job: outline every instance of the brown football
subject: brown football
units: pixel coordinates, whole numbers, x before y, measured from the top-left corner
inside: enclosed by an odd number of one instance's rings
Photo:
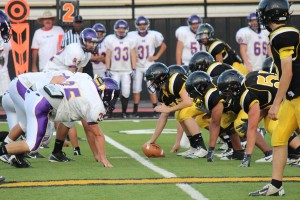
[[[142,149],[143,153],[148,157],[156,158],[157,157],[165,157],[163,149],[158,145],[157,144],[153,144],[145,143],[144,145],[143,143]]]

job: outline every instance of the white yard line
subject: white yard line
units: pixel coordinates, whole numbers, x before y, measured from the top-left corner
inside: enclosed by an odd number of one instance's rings
[[[142,157],[138,154],[130,149],[129,149],[111,138],[107,136],[105,136],[106,142],[121,150],[132,157],[133,158],[143,165],[150,169],[166,178],[170,178],[177,177],[176,175],[170,172],[155,165],[148,160]],[[206,200],[209,198],[204,197],[201,193],[192,187],[188,184],[176,184],[177,188],[178,187],[186,193],[193,199],[198,200]]]

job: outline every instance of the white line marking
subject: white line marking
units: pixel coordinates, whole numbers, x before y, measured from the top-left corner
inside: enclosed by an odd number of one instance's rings
[[[135,152],[122,145],[106,135],[105,138],[108,143],[121,150],[126,153],[139,162],[143,165],[147,167],[157,173],[158,173],[164,177],[167,178],[177,177],[176,175],[170,172],[155,165],[149,161],[145,159]],[[176,184],[177,188],[178,187],[186,193],[193,199],[198,200],[207,200],[207,198],[203,196],[200,192],[195,189],[188,184]]]

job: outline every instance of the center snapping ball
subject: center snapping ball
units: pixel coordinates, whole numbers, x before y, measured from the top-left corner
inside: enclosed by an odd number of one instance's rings
[[[143,153],[148,157],[150,158],[151,157],[155,158],[160,157],[165,157],[163,149],[158,145],[153,143],[152,144],[146,143],[144,145],[143,143],[142,149]]]

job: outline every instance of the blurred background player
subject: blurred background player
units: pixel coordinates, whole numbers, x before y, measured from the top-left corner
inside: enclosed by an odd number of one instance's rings
[[[140,102],[140,97],[142,89],[143,79],[145,73],[149,66],[159,59],[165,51],[167,47],[164,41],[164,38],[162,34],[158,32],[153,30],[149,30],[150,24],[149,19],[143,16],[139,16],[135,21],[136,31],[129,32],[128,36],[133,38],[136,42],[135,46],[137,56],[136,73],[135,77],[133,80],[133,99],[134,103],[133,116],[135,118],[139,118],[138,111],[138,106]],[[150,96],[150,100],[153,106],[153,108],[157,106],[157,98],[155,93],[148,91]],[[159,49],[155,55],[155,48],[159,48]],[[154,111],[154,118],[157,115]],[[149,86],[149,82],[147,82],[147,87]]]
[[[207,52],[208,52],[213,56],[215,60],[219,62],[228,64],[232,66],[232,67],[240,72],[244,75],[248,72],[244,65],[243,66],[241,58],[236,54],[236,53],[228,44],[221,40],[215,37],[215,34],[214,29],[210,24],[206,23],[199,26],[196,38],[198,42],[204,44]]]
[[[95,54],[98,55],[98,59],[93,61],[92,63],[93,69],[93,74],[98,76],[99,77],[105,77],[105,74],[106,68],[105,64],[106,48],[104,44],[104,39],[107,33],[106,28],[103,24],[99,23],[95,23],[92,28],[97,32],[98,38],[98,45]]]
[[[257,20],[256,13],[250,13],[248,17],[247,15],[248,26],[240,29],[238,31],[236,34],[236,40],[238,44],[239,42],[240,48],[240,54],[244,62],[245,67],[247,68],[248,72],[254,71],[261,70],[262,64],[265,59],[267,55],[271,56],[269,41],[268,37],[269,33],[267,30],[263,29],[258,29],[259,24]]]
[[[107,47],[106,56],[106,76],[110,77],[116,81],[119,85],[121,89],[121,95],[122,115],[123,119],[128,117],[127,112],[128,103],[130,94],[131,84],[131,79],[135,79],[136,67],[136,63],[137,57],[135,51],[135,42],[132,38],[128,37],[129,26],[126,20],[117,20],[114,25],[114,33],[107,36],[105,40],[105,46]]]
[[[31,50],[32,48],[32,71],[35,72],[39,71],[43,71],[44,68],[49,59],[58,52],[61,48],[61,43],[64,33],[63,29],[62,28],[58,26],[54,26],[55,20],[56,22],[56,17],[52,15],[51,11],[50,10],[46,10],[41,17],[37,19],[38,22],[43,25],[43,27],[35,31],[34,34],[32,41]]]
[[[176,52],[176,64],[179,65],[188,65],[189,61],[193,54],[199,51],[205,51],[205,46],[201,44],[199,44],[195,38],[197,33],[198,29],[202,22],[202,20],[199,16],[195,15],[191,15],[187,20],[187,26],[181,26],[176,30],[175,35],[177,39]]]

